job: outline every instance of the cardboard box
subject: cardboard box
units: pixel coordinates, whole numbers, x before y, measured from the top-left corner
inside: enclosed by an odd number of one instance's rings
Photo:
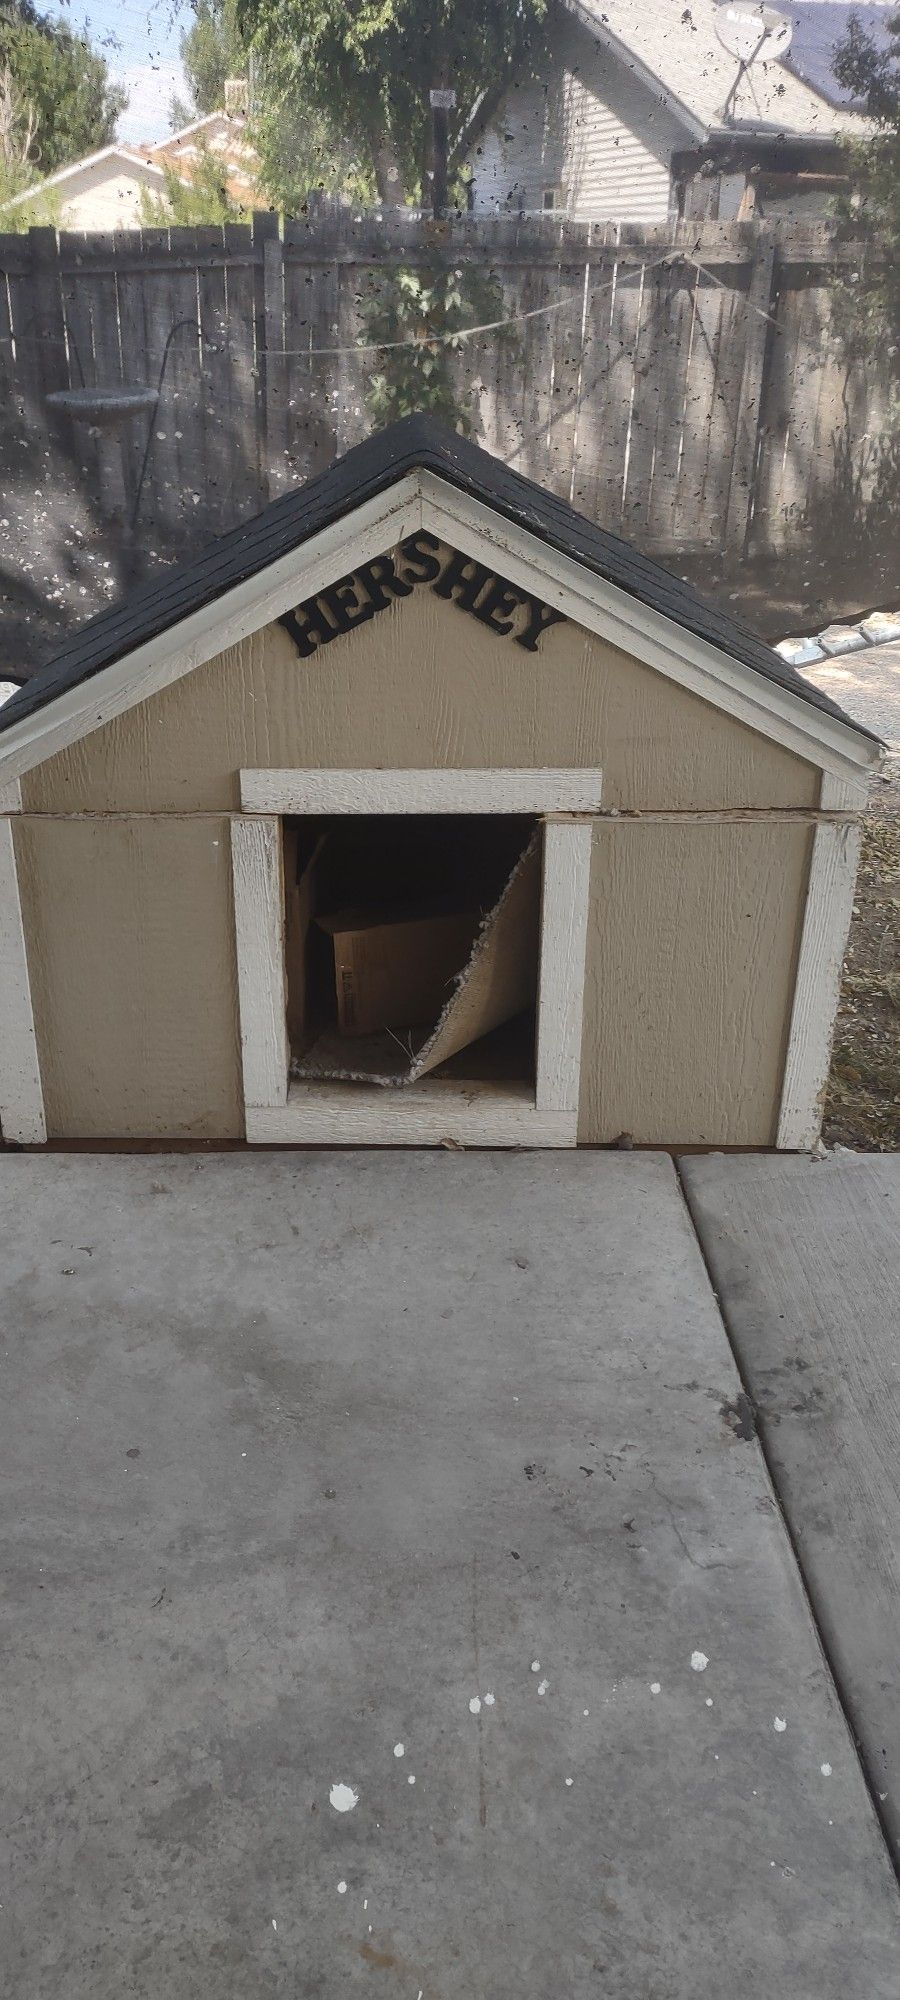
[[[338,1031],[343,1036],[360,1036],[387,1029],[398,1031],[433,1022],[440,1015],[467,960],[479,923],[477,912],[396,916],[389,913],[346,911],[316,918],[316,926],[331,941]]]
[[[469,942],[454,954],[449,980],[431,1011],[431,1025],[420,1024],[418,1033],[401,1034],[394,1028],[357,1028],[351,1050],[345,1037],[333,1028],[319,1034],[311,1047],[292,1063],[292,1074],[300,1078],[363,1082],[397,1087],[417,1081],[534,1004],[537,991],[541,886],[541,830],[537,828],[511,873],[494,907],[481,919],[468,918]],[[400,1027],[410,1030],[418,1024],[401,1016]],[[429,926],[448,919],[419,919]],[[362,927],[351,935],[361,939],[367,934]]]

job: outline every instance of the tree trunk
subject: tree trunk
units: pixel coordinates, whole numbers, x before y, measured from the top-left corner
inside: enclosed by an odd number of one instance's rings
[[[372,139],[372,157],[379,200],[386,207],[404,206],[406,202],[406,192],[397,152],[390,138],[382,135]]]

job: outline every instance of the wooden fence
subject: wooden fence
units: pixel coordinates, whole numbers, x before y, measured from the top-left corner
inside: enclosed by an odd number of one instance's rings
[[[847,375],[829,338],[829,295],[838,267],[856,268],[860,257],[825,224],[676,224],[656,227],[562,223],[556,218],[463,219],[437,231],[412,214],[354,216],[328,206],[300,221],[257,214],[250,225],[90,235],[43,230],[0,238],[0,476],[4,498],[0,559],[8,578],[32,564],[39,595],[43,556],[28,493],[39,495],[60,564],[72,553],[66,523],[78,516],[78,536],[125,533],[144,470],[136,524],[140,550],[188,551],[320,468],[371,428],[366,391],[379,357],[365,351],[365,304],[391,268],[420,262],[425,248],[487,274],[507,327],[468,339],[454,359],[461,392],[475,394],[485,446],[598,520],[661,555],[706,553],[718,562],[756,551],[794,548],[832,502],[847,459],[884,420],[884,384]],[[107,424],[64,421],[50,413],[47,395],[72,386],[156,386],[166,360],[156,415]]]

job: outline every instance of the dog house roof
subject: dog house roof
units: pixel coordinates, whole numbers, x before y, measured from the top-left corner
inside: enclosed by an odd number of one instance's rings
[[[357,446],[303,486],[268,505],[260,514],[214,541],[202,554],[88,621],[53,659],[0,709],[0,732],[5,732],[261,572],[323,530],[418,469],[430,472],[571,560],[793,696],[833,718],[873,744],[879,740],[850,719],[833,701],[809,684],[774,651],[698,594],[691,586],[617,536],[589,521],[565,502],[478,447],[420,414],[398,421]]]

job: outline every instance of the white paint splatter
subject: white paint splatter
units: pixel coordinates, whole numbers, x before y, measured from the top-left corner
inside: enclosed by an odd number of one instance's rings
[[[495,1695],[491,1690],[485,1694],[484,1701],[484,1705],[487,1707],[494,1707],[496,1699]]]
[[[410,1774],[408,1778],[408,1784],[413,1787],[416,1783],[416,1779],[415,1775]]]
[[[712,1696],[705,1699],[705,1706],[711,1707],[714,1705]]]
[[[532,1673],[536,1673],[540,1671],[541,1664],[539,1660],[533,1660],[531,1664],[531,1669]]]
[[[545,1678],[538,1684],[537,1692],[539,1696],[545,1695],[549,1686],[549,1680]]]
[[[705,1671],[708,1665],[708,1656],[700,1650],[696,1650],[692,1652],[690,1664],[693,1670],[697,1672],[701,1672]]]
[[[572,1787],[574,1781],[573,1781],[572,1777],[566,1777],[565,1782],[566,1787]]]
[[[588,1709],[583,1709],[583,1715],[586,1719],[588,1717],[590,1712]]]
[[[832,1765],[828,1762],[823,1762],[820,1767],[821,1773],[824,1777],[830,1777],[832,1774]]]
[[[650,1693],[657,1696],[661,1691],[661,1682],[655,1681],[650,1684]]]
[[[358,1803],[358,1793],[354,1787],[341,1782],[336,1782],[331,1786],[330,1797],[330,1803],[335,1810],[342,1813],[352,1810]]]
[[[272,1922],[272,1928],[277,1931],[277,1922],[273,1917]]]
[[[347,1894],[347,1881],[342,1879],[337,1886],[337,1892],[341,1895]]]
[[[783,1733],[787,1727],[786,1719],[778,1716],[775,1716],[773,1724],[774,1731],[778,1733]]]
[[[477,1716],[480,1713],[482,1705],[480,1697],[476,1695],[469,1699],[468,1705],[470,1713]]]
[[[405,1745],[401,1742],[399,1742],[394,1745],[393,1752],[395,1758],[402,1758],[405,1753]]]

